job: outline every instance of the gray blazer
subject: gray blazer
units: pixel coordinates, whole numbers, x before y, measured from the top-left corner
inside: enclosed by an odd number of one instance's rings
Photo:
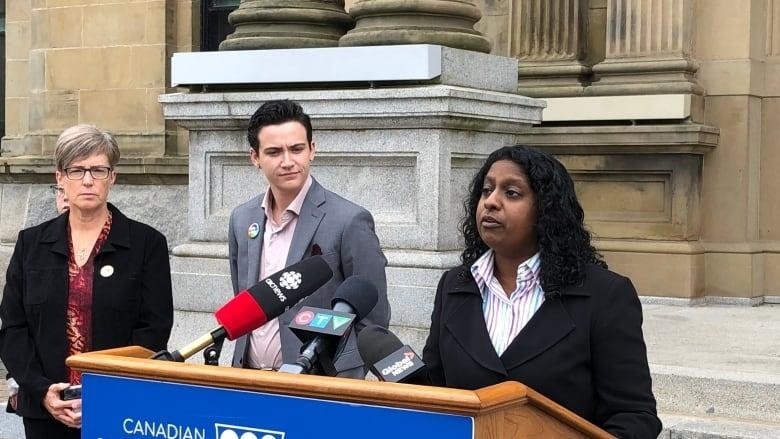
[[[316,244],[334,273],[333,278],[313,294],[303,300],[279,317],[283,363],[293,363],[300,352],[302,344],[288,327],[292,318],[302,306],[308,306],[329,309],[336,288],[349,276],[360,275],[374,282],[379,293],[378,303],[368,315],[358,323],[358,329],[370,324],[389,326],[390,310],[386,292],[385,258],[374,230],[373,218],[367,210],[325,189],[314,178],[303,203],[285,265],[293,264],[312,255],[312,249]],[[264,193],[235,208],[231,214],[229,226],[229,252],[231,275],[234,294],[257,283],[259,279],[262,242],[266,217],[261,205]],[[352,331],[343,351],[335,360],[334,364],[339,376],[364,379],[366,371],[357,349],[355,331]],[[233,362],[233,367],[243,367],[248,346],[247,335],[236,340]],[[253,222],[261,226],[256,239],[250,239],[247,232]]]

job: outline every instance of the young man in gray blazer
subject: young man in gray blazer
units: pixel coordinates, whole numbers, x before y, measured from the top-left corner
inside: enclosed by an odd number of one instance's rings
[[[232,366],[260,369],[277,369],[284,363],[294,363],[303,345],[287,326],[302,305],[329,309],[336,288],[349,276],[361,275],[374,283],[379,293],[378,303],[368,315],[358,323],[358,328],[371,324],[388,327],[390,311],[386,293],[385,258],[374,230],[373,218],[367,210],[322,187],[310,174],[310,165],[316,155],[310,118],[295,101],[284,100],[265,102],[252,116],[248,130],[251,163],[264,173],[270,189],[232,210],[229,227],[229,252],[232,284],[235,293],[252,286],[265,277],[289,265],[313,255],[322,255],[333,271],[333,278],[317,291],[280,316],[236,341]],[[358,352],[353,330],[343,350],[333,361],[339,376],[365,378],[365,368]]]

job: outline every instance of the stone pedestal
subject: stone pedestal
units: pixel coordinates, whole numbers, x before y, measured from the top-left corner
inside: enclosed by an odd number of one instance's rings
[[[518,92],[525,95],[537,97],[576,96],[583,94],[583,82],[591,72],[590,68],[584,64],[587,29],[588,0],[521,0],[516,2],[516,8],[512,17],[512,28],[518,36],[512,39],[511,55],[519,60],[519,71]]]
[[[340,46],[361,46],[428,43],[486,53],[490,51],[490,42],[473,27],[481,16],[479,9],[471,0],[362,0],[354,4],[350,9],[350,13],[356,20],[356,26],[338,41]]]
[[[229,21],[235,28],[235,32],[230,35],[220,45],[220,50],[236,50],[325,47],[337,46],[340,37],[353,26],[353,20],[344,10],[344,0],[242,0],[238,8],[229,14]]]
[[[231,294],[227,256],[227,224],[232,208],[267,188],[261,173],[249,164],[245,133],[248,117],[266,100],[288,98],[299,102],[312,119],[318,149],[311,173],[326,187],[367,208],[374,216],[378,238],[388,258],[388,293],[393,312],[392,323],[420,342],[427,332],[436,284],[443,269],[457,265],[462,243],[457,230],[469,181],[485,156],[498,147],[516,142],[517,135],[541,120],[542,102],[514,94],[516,71],[514,60],[477,54],[480,63],[469,63],[468,52],[442,59],[444,72],[471,72],[468,78],[441,76],[438,84],[427,85],[364,89],[333,89],[187,94],[171,94],[160,97],[165,117],[190,130],[189,217],[190,243],[175,248],[172,262],[177,309],[210,313]],[[501,71],[508,81],[483,80]],[[465,63],[459,68],[446,64],[454,60]],[[209,291],[208,296],[196,292]]]

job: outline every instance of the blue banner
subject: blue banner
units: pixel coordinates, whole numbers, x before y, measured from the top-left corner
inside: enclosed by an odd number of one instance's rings
[[[423,437],[455,439],[473,439],[474,421],[469,417],[386,407],[191,385],[91,374],[83,374],[83,412],[82,439],[145,438],[170,439],[391,439]]]

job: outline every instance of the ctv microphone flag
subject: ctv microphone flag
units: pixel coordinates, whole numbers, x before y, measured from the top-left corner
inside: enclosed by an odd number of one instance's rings
[[[306,342],[314,338],[318,335],[324,335],[339,338],[345,335],[349,330],[356,316],[350,313],[305,306],[297,313],[289,325],[289,328],[298,336],[301,341]]]
[[[296,360],[295,364],[283,364],[279,371],[292,374],[310,373],[316,364],[320,365],[321,372],[329,376],[336,376],[336,371],[333,365],[333,354],[337,349],[338,343],[349,334],[356,319],[356,315],[348,312],[308,307],[301,308],[288,326],[297,337],[304,343],[302,352]]]
[[[285,363],[278,371],[296,374],[311,373],[315,365],[319,365],[320,371],[330,376],[335,376],[337,372],[333,363],[333,357],[346,340],[353,325],[366,316],[374,307],[378,300],[378,293],[374,284],[358,275],[354,275],[345,279],[337,288],[331,303],[333,310],[326,310],[314,308],[302,309],[296,316],[289,326],[294,333],[304,344],[301,351],[294,364]]]

